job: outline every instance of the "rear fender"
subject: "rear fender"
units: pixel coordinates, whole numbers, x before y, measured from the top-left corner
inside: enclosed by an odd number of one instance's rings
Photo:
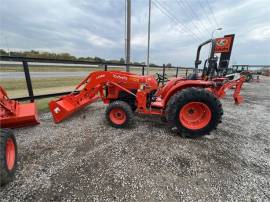
[[[205,88],[209,88],[213,86],[214,84],[214,83],[210,81],[196,80],[184,80],[186,81],[182,81],[173,86],[169,89],[167,89],[167,91],[162,93],[161,98],[162,98],[163,106],[166,106],[167,103],[171,97],[172,96],[177,92],[190,87]]]

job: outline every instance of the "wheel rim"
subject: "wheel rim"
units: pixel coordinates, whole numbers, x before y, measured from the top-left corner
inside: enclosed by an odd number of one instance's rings
[[[110,112],[109,117],[110,115],[110,120],[115,124],[119,125],[123,124],[126,120],[126,116],[125,112],[121,109],[112,109]]]
[[[196,130],[201,129],[208,125],[208,124],[210,121],[212,116],[210,108],[205,104],[201,102],[190,102],[183,106],[179,114],[179,119],[182,125],[187,128],[189,129]]]
[[[12,170],[14,166],[15,162],[15,146],[14,142],[12,138],[8,138],[6,144],[6,162],[8,170]]]

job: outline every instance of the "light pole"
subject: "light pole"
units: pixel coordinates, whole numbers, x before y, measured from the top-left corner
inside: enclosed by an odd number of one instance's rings
[[[217,28],[212,31],[211,40],[212,41],[213,41],[213,39],[215,31],[219,31],[223,29],[222,27],[218,28]],[[211,49],[209,51],[209,58],[211,54],[211,52],[212,46]],[[210,43],[212,44],[212,42]]]
[[[213,39],[215,31],[219,31],[223,29],[221,26],[220,28],[214,29],[212,32],[211,39]]]
[[[149,11],[148,16],[149,14],[148,19],[148,40],[147,55],[147,66],[146,71],[148,76],[149,74],[149,60],[150,46],[150,28],[151,22],[150,24],[151,20],[150,22],[151,18],[151,0],[149,0]]]
[[[127,12],[126,16],[127,20],[126,24],[127,22],[126,35],[126,64],[127,64],[126,68],[126,72],[129,72],[130,70],[129,63],[130,65],[130,46],[131,30],[131,0],[125,0],[127,1],[126,8],[127,6],[126,14]]]

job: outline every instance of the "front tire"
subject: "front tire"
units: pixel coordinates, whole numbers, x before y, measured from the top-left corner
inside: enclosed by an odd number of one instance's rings
[[[107,108],[106,111],[106,118],[107,120],[110,125],[116,128],[122,128],[129,127],[133,124],[134,116],[133,112],[130,106],[130,105],[123,101],[115,101],[111,103],[110,103]]]
[[[177,127],[178,132],[184,136],[193,138],[194,137],[199,137],[208,134],[213,130],[216,129],[217,125],[221,122],[221,118],[223,114],[222,106],[219,100],[210,92],[204,89],[198,88],[188,88],[174,94],[170,99],[167,105],[166,110],[166,116],[168,121]]]
[[[0,185],[2,186],[6,184],[12,180],[15,174],[15,173],[17,166],[17,145],[15,137],[11,130],[1,129],[0,130],[0,174],[1,176],[0,181],[1,179]]]

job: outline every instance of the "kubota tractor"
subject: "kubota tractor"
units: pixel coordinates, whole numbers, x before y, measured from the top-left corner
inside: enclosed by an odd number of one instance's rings
[[[140,76],[135,74],[117,71],[98,71],[89,74],[75,89],[80,91],[62,97],[58,100],[54,100],[49,103],[50,109],[56,123],[58,123],[69,116],[76,111],[93,102],[100,98],[108,106],[106,110],[106,118],[111,126],[118,128],[122,128],[130,125],[133,121],[134,112],[145,114],[159,115],[166,118],[168,122],[176,126],[179,132],[183,135],[190,137],[198,137],[210,133],[220,123],[223,112],[221,103],[216,96],[206,88],[215,88],[215,83],[211,81],[195,80],[190,80],[183,78],[176,78],[169,81],[164,86],[159,88],[156,79],[152,76]]]
[[[166,84],[159,87],[159,81],[168,79],[158,73],[158,81],[152,76],[142,76],[130,73],[118,71],[98,71],[90,73],[75,89],[73,93],[51,101],[49,105],[51,111],[55,122],[58,123],[65,119],[78,110],[100,99],[108,106],[105,113],[106,118],[111,126],[118,128],[122,128],[130,125],[133,121],[134,112],[145,114],[158,115],[177,128],[178,132],[184,136],[191,137],[196,137],[208,134],[221,122],[223,112],[222,105],[218,98],[225,96],[225,91],[233,86],[236,86],[234,97],[236,104],[242,100],[240,92],[243,81],[242,79],[236,82],[230,83],[212,79],[212,70],[215,66],[214,59],[210,58],[208,62],[209,64],[200,78],[197,74],[197,67],[195,70],[194,78],[184,78],[180,77],[169,80]],[[199,46],[195,64],[196,68],[201,62],[199,58],[201,47],[206,44],[212,42],[212,53],[214,49],[213,45],[215,41],[209,40]]]

